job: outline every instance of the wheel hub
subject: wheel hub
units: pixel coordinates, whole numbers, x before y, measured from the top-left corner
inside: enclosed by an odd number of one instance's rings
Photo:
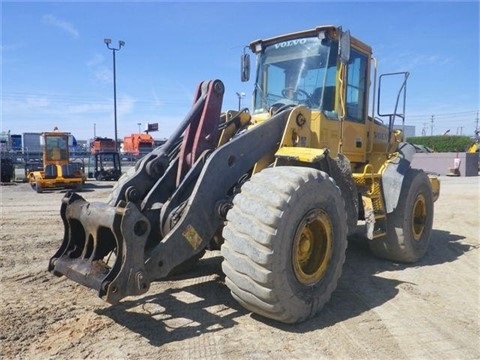
[[[425,197],[421,194],[419,194],[416,199],[413,209],[412,220],[412,229],[413,237],[416,241],[420,240],[425,228],[426,221],[427,217],[427,212],[426,201]]]
[[[332,254],[333,236],[332,230],[333,230],[329,216],[323,210],[315,209],[309,212],[304,216],[297,229],[293,245],[293,268],[298,281],[305,285],[312,285],[321,280],[327,271],[329,262]]]

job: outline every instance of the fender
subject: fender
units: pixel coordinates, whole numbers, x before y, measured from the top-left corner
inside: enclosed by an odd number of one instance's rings
[[[394,211],[398,203],[399,198],[404,177],[410,167],[414,155],[416,151],[413,145],[409,143],[403,142],[398,145],[397,151],[394,156],[385,162],[383,166],[382,177],[382,185],[384,196],[386,212],[390,213]]]

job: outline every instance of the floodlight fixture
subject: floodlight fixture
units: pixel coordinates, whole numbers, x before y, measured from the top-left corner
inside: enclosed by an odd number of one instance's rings
[[[118,150],[117,129],[117,116],[116,85],[116,52],[121,49],[121,47],[125,45],[125,42],[121,40],[119,42],[119,47],[117,48],[111,47],[110,45],[112,41],[108,38],[104,38],[104,42],[109,50],[112,50],[113,60],[113,77],[114,99],[114,126],[115,148],[117,152]]]

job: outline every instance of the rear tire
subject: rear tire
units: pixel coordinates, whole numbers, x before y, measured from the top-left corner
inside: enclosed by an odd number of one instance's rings
[[[410,263],[415,262],[424,256],[428,249],[432,227],[434,210],[432,189],[428,177],[422,170],[414,169],[409,169],[403,180],[400,196],[396,209],[391,213],[387,215],[387,236],[369,241],[370,248],[376,256],[394,261]]]
[[[83,190],[83,182],[78,184],[75,186],[75,191],[78,192],[82,192]]]
[[[43,191],[42,184],[41,186],[41,181],[42,180],[38,179],[36,181],[36,192],[38,193],[42,193]]]
[[[242,186],[241,193],[234,198],[233,207],[227,214],[228,222],[223,232],[224,242],[221,251],[224,258],[222,268],[226,276],[225,281],[235,299],[244,307],[260,315],[286,323],[294,323],[302,321],[315,315],[330,298],[340,276],[345,258],[347,226],[344,204],[340,191],[328,175],[315,169],[283,166],[263,170]]]
[[[30,181],[30,185],[32,189],[38,193],[42,193],[43,192],[43,188],[42,188],[40,179],[36,178],[33,176],[31,176]]]

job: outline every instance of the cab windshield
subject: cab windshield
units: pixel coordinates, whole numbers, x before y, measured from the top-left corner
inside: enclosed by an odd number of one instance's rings
[[[68,144],[68,136],[64,135],[45,135],[45,141],[46,161],[69,161]]]
[[[316,37],[309,37],[285,41],[270,45],[258,54],[257,62],[258,66],[254,97],[254,114],[268,111],[272,106],[293,105],[303,104],[315,109],[330,111],[334,111],[335,97],[336,65],[338,43]]]

